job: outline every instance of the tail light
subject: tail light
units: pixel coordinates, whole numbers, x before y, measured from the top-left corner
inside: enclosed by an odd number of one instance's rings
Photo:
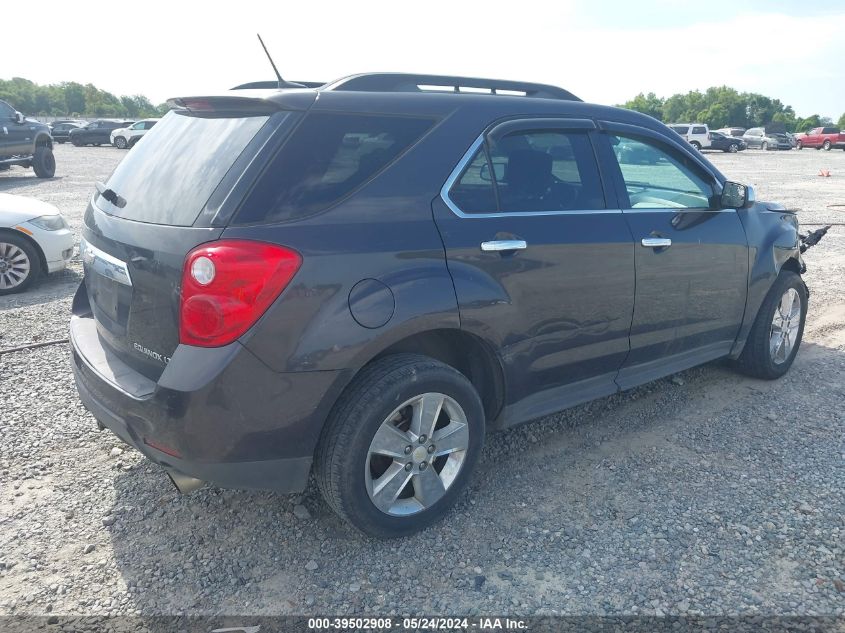
[[[255,323],[291,281],[301,265],[301,257],[297,252],[281,246],[246,240],[223,240],[198,246],[187,255],[183,268],[180,304],[180,343],[204,347],[216,347],[228,344],[237,339]]]

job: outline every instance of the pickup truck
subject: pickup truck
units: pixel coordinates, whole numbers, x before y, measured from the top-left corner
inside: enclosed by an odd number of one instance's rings
[[[845,134],[841,133],[839,128],[835,127],[817,127],[807,132],[804,136],[797,139],[797,149],[801,149],[804,147],[828,150],[833,148],[845,150]]]

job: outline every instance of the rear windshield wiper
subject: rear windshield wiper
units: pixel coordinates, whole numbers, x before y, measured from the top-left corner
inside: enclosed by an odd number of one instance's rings
[[[106,187],[106,185],[98,181],[95,186],[100,195],[107,201],[119,208],[123,208],[126,204],[126,200],[111,189]]]

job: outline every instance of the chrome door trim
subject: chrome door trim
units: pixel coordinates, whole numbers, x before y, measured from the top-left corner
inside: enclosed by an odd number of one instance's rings
[[[649,237],[647,238],[642,238],[641,243],[642,247],[655,248],[663,248],[670,247],[672,243],[671,239],[667,238],[653,237]]]
[[[80,255],[83,263],[91,266],[94,271],[118,283],[132,287],[132,283],[128,268],[126,263],[90,244],[83,238],[80,239]]]
[[[498,240],[482,242],[480,246],[482,251],[489,252],[504,252],[518,250],[523,250],[527,248],[527,241],[514,239],[512,240]]]

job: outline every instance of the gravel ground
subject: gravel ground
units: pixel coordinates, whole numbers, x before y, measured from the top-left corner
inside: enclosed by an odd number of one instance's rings
[[[336,519],[312,486],[301,496],[207,489],[180,498],[161,472],[96,425],[76,399],[66,344],[0,355],[0,614],[391,614],[395,613],[600,614],[845,614],[845,413],[845,228],[836,225],[822,243],[807,254],[811,300],[805,341],[791,373],[777,383],[742,378],[718,362],[490,437],[471,489],[442,524],[419,535],[390,543],[365,539]],[[715,154],[710,157],[729,177],[756,185],[761,198],[778,200],[800,210],[802,223],[845,222],[845,152],[804,152]],[[77,230],[94,181],[105,179],[124,153],[113,148],[57,147],[58,178],[41,182],[19,168],[0,176],[0,190],[35,196],[58,205]],[[69,272],[54,276],[23,296],[0,298],[0,347],[65,337],[70,299],[81,274],[76,262]],[[816,177],[820,168],[830,169],[832,178]]]

